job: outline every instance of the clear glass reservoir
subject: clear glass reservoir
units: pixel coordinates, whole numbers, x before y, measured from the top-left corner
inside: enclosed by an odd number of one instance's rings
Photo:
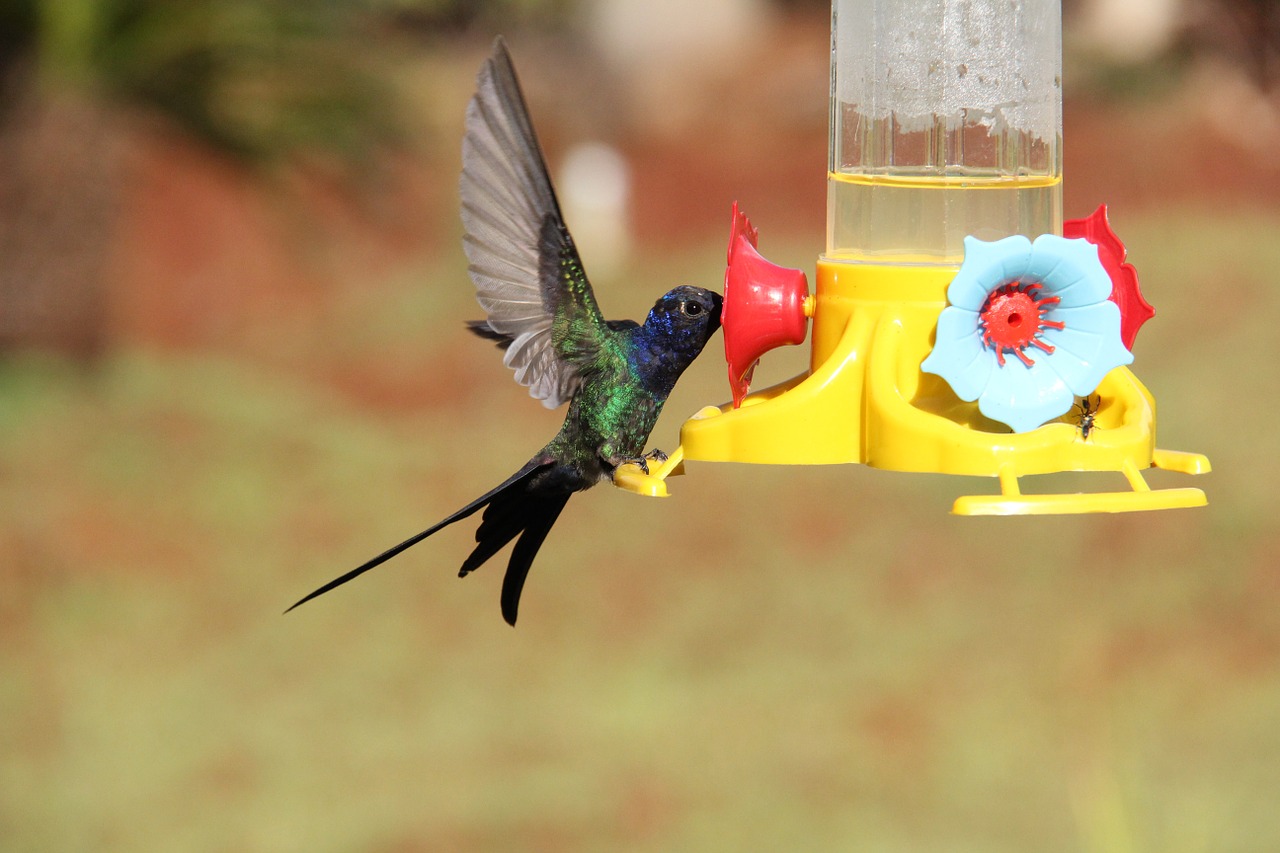
[[[955,266],[961,261],[966,234],[989,240],[1015,234],[1061,233],[1061,0],[833,0],[832,79],[829,152],[827,260]]]

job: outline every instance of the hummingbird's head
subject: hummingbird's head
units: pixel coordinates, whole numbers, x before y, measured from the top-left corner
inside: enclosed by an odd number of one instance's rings
[[[677,287],[665,294],[656,302],[645,323],[646,329],[656,336],[662,338],[666,346],[685,355],[691,360],[698,355],[720,325],[722,302],[720,294],[701,288],[687,285]]]
[[[634,367],[651,390],[665,398],[681,374],[696,358],[720,325],[722,298],[719,294],[694,286],[680,286],[668,292],[655,303],[642,327],[635,330]]]

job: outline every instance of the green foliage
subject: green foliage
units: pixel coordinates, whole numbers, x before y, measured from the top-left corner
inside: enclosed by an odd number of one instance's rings
[[[563,19],[571,4],[563,0],[248,0],[11,0],[0,5],[0,70],[31,61],[43,86],[70,86],[159,111],[203,139],[246,158],[269,159],[297,152],[323,152],[349,161],[361,159],[375,146],[403,138],[394,83],[397,68],[423,40],[482,18],[491,27]]]
[[[16,26],[31,28],[27,37],[14,39],[32,46],[39,77],[46,86],[74,86],[161,111],[203,138],[241,155],[270,158],[291,151],[316,150],[357,158],[372,145],[395,137],[396,130],[389,73],[398,46],[387,35],[373,5],[365,0],[221,0],[215,4],[190,0],[17,0],[7,12]]]
[[[70,87],[162,113],[201,138],[241,157],[268,160],[296,153],[316,152],[358,162],[379,144],[404,140],[395,82],[397,70],[422,44],[479,20],[487,29],[564,19],[572,3],[567,0],[216,0],[10,0],[0,4],[0,84],[7,84],[12,69],[33,67],[41,86]]]

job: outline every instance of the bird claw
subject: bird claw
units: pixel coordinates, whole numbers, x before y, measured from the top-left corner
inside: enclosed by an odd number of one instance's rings
[[[624,457],[619,460],[615,468],[628,464],[633,464],[640,468],[645,475],[649,475],[648,456],[641,456],[639,457]]]
[[[668,455],[664,452],[658,449],[653,449],[641,456],[635,457],[625,457],[620,460],[619,465],[630,464],[636,465],[646,476],[651,474],[649,464],[652,460],[660,465],[668,461]]]

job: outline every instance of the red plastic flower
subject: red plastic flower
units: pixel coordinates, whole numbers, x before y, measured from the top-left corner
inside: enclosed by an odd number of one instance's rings
[[[1110,227],[1107,215],[1107,207],[1103,203],[1089,217],[1063,222],[1063,236],[1067,238],[1083,238],[1097,246],[1099,258],[1113,285],[1110,298],[1121,311],[1121,339],[1127,349],[1132,352],[1137,333],[1140,327],[1155,314],[1154,308],[1146,301],[1141,293],[1135,268],[1125,261],[1127,249]]]

